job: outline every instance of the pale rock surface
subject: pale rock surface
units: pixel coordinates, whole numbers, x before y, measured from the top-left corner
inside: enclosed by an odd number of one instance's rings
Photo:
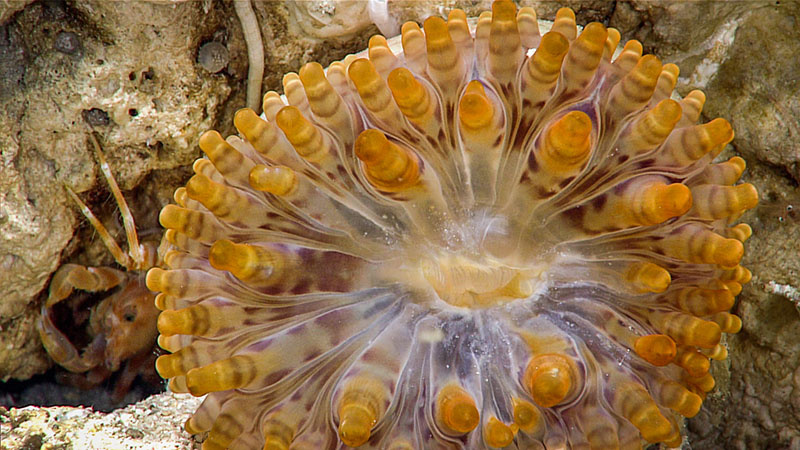
[[[202,400],[184,394],[162,393],[109,413],[97,412],[87,408],[63,407],[38,408],[34,407],[6,410],[0,406],[0,448],[7,450],[48,449],[68,448],[79,449],[128,450],[191,450],[199,448],[199,444],[183,430],[182,426]]]

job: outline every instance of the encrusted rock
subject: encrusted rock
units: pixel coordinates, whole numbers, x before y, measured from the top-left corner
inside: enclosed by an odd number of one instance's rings
[[[107,413],[96,412],[88,408],[60,407],[41,408],[33,407],[7,410],[0,406],[0,446],[6,450],[22,450],[35,448],[118,449],[188,450],[197,448],[196,442],[182,429],[183,423],[201,400],[190,396],[165,393],[150,397],[138,403]]]

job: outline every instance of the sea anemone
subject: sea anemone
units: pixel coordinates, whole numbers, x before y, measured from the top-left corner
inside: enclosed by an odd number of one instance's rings
[[[319,449],[353,447],[400,449],[471,448],[640,448],[643,440],[677,446],[682,440],[675,413],[691,418],[714,385],[708,361],[727,357],[721,334],[738,332],[742,321],[728,312],[751,272],[739,265],[750,227],[731,224],[758,200],[752,184],[734,185],[745,168],[741,158],[711,163],[734,136],[724,118],[696,125],[705,97],[695,90],[678,102],[671,97],[679,69],[642,52],[642,44],[630,40],[614,59],[620,32],[592,22],[578,35],[573,11],[561,8],[550,31],[541,36],[534,11],[499,0],[471,26],[461,10],[402,27],[402,53],[395,54],[382,36],[371,38],[367,57],[350,56],[326,69],[313,62],[283,78],[286,101],[273,91],[264,96],[262,118],[249,109],[238,111],[233,122],[242,137],[206,132],[199,141],[206,158],[195,161],[193,177],[159,216],[173,249],[164,257],[168,269],[150,269],[146,284],[158,294],[160,346],[173,353],[159,357],[156,368],[174,391],[208,396],[185,426],[190,433],[210,432],[203,449]]]

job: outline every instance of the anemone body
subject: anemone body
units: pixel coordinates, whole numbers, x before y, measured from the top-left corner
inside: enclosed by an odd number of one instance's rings
[[[268,449],[353,447],[398,449],[479,448],[640,448],[644,442],[681,443],[675,415],[694,416],[714,384],[708,360],[726,358],[721,335],[738,331],[742,322],[728,310],[751,273],[739,265],[749,227],[732,223],[758,200],[752,185],[735,185],[745,167],[741,158],[712,162],[734,135],[723,118],[697,125],[705,96],[695,91],[679,102],[671,98],[678,70],[642,52],[641,44],[632,40],[613,58],[620,33],[594,22],[578,33],[573,12],[562,8],[549,32],[541,33],[533,10],[499,0],[470,27],[463,12],[402,26],[402,52],[393,52],[383,37],[372,37],[366,57],[350,56],[324,70],[315,62],[284,78],[285,99],[272,91],[264,97],[264,116],[243,109],[234,118],[240,137],[206,133],[199,143],[207,157],[194,163],[195,175],[159,216],[173,249],[164,257],[168,269],[151,269],[146,282],[158,294],[160,346],[174,353],[160,357],[156,367],[174,391],[208,396],[185,427],[192,433],[211,431],[202,448]]]

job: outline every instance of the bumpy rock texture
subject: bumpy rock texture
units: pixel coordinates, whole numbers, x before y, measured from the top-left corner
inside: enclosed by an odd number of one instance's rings
[[[86,408],[61,407],[41,408],[30,407],[9,410],[0,407],[0,446],[7,450],[50,448],[98,449],[153,450],[188,450],[198,447],[195,441],[183,437],[182,424],[199,401],[188,397],[165,393],[153,396],[139,403],[118,409],[109,414],[99,413]]]
[[[185,165],[197,158],[196,142],[201,132],[218,125],[229,126],[232,113],[243,105],[247,71],[247,54],[240,25],[230,2],[133,2],[122,8],[107,2],[36,2],[19,11],[19,3],[0,4],[0,17],[8,17],[0,26],[0,104],[0,148],[3,154],[0,169],[0,325],[0,379],[25,379],[46,369],[50,362],[38,342],[34,324],[40,306],[36,299],[64,258],[86,265],[109,264],[111,260],[101,241],[77,214],[62,186],[69,185],[78,193],[92,191],[86,199],[110,229],[118,230],[117,212],[93,159],[88,134],[91,126],[99,140],[119,184],[124,191],[140,185],[131,202],[140,231],[158,231],[156,212],[171,199],[172,190],[185,178],[169,170]],[[256,3],[256,13],[263,28],[266,56],[265,87],[278,87],[281,75],[308,59],[331,60],[358,49],[366,36],[377,31],[364,21],[351,28],[337,27],[342,37],[324,41],[300,26],[311,5],[284,5],[268,2]],[[198,59],[199,49],[210,42],[225,46],[229,59],[226,68],[213,74]],[[316,30],[325,27],[316,21]],[[71,241],[77,226],[78,235]]]
[[[114,221],[115,212],[90,154],[83,117],[92,123],[124,190],[144,182],[133,194],[134,212],[142,230],[155,226],[155,214],[184,175],[170,170],[196,158],[196,140],[204,129],[230,126],[232,113],[243,104],[247,61],[243,38],[231,2],[179,2],[127,3],[124,9],[98,2],[34,3],[17,12],[20,3],[0,3],[0,47],[0,105],[0,175],[0,355],[0,378],[25,378],[44,369],[48,360],[37,344],[32,324],[38,309],[37,296],[60,263],[60,255],[89,265],[110,261],[94,234],[84,226],[77,239],[70,242],[74,228],[82,223],[62,192],[64,182],[80,192],[92,190],[88,198],[106,220]],[[580,24],[596,19],[620,30],[624,39],[640,39],[646,50],[681,67],[680,93],[700,87],[708,96],[703,116],[728,118],[737,132],[732,149],[749,162],[745,180],[759,186],[763,204],[746,219],[755,228],[744,263],[753,270],[754,280],[745,289],[734,311],[744,318],[744,331],[730,339],[730,367],[714,374],[720,383],[698,416],[689,422],[691,448],[788,448],[800,446],[800,315],[791,300],[766,290],[769,281],[798,287],[800,222],[787,206],[800,207],[800,149],[799,61],[793,56],[798,52],[800,7],[791,2],[700,2],[696,3],[563,1],[575,10]],[[346,20],[335,19],[335,1],[286,6],[258,1],[255,11],[264,31],[266,62],[264,90],[277,88],[283,72],[297,70],[304,61],[317,60],[323,64],[366,46],[366,37],[376,29],[365,25],[361,17],[351,30]],[[211,40],[226,45],[230,59],[227,68],[213,75],[196,62],[198,48]],[[326,40],[308,33],[308,22],[325,25],[325,20],[344,30],[342,39]],[[394,13],[401,21],[440,11],[437,2],[420,2],[412,12]],[[553,18],[555,4],[522,1],[535,7],[541,18]],[[448,7],[484,9],[478,2],[451,2]],[[412,11],[401,2],[390,2],[390,10]]]
[[[228,17],[223,10],[207,15],[197,3],[179,9],[171,6],[132,2],[124,11],[108,3],[32,3],[0,28],[0,96],[5,107],[0,112],[0,145],[3,157],[0,196],[0,299],[0,323],[4,345],[0,352],[0,379],[29,377],[45,368],[46,361],[32,323],[39,306],[30,303],[45,286],[51,273],[58,267],[62,250],[69,242],[78,221],[62,187],[66,184],[81,193],[95,186],[97,173],[88,142],[86,119],[96,131],[121,186],[129,190],[152,170],[171,169],[194,158],[196,134],[215,123],[220,103],[231,93],[224,76],[208,76],[195,64],[193,52],[202,37],[210,35]]]

